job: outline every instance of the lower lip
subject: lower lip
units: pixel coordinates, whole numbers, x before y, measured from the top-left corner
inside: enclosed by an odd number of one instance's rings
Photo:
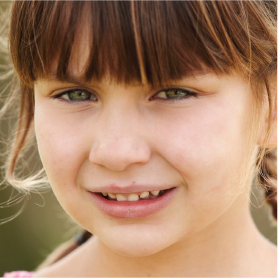
[[[130,201],[118,201],[108,200],[104,198],[101,194],[97,193],[89,192],[91,196],[93,201],[99,209],[108,215],[115,218],[130,219],[140,218],[149,216],[156,213],[166,207],[171,201],[177,192],[177,188],[176,187],[166,191],[161,197],[153,199],[146,200]]]

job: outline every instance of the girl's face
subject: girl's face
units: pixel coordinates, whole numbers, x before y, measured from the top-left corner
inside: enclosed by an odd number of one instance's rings
[[[174,82],[169,82],[169,86],[153,88],[139,84],[117,84],[108,78],[100,82],[94,81],[80,84],[72,80],[79,75],[73,69],[70,74],[73,78],[67,82],[40,79],[35,82],[35,130],[41,158],[55,195],[67,213],[82,226],[97,236],[108,247],[118,253],[129,256],[144,256],[153,254],[204,230],[211,224],[216,223],[224,212],[234,209],[234,205],[247,186],[239,180],[246,175],[245,154],[247,147],[247,133],[250,128],[251,100],[252,95],[247,82],[236,75],[218,76],[212,73],[197,74]],[[154,188],[166,189],[176,187],[174,196],[165,207],[147,216],[128,216],[120,218],[109,215],[99,208],[93,200],[90,192],[118,192],[124,192],[128,186],[130,192],[136,192],[139,185],[146,192]]]

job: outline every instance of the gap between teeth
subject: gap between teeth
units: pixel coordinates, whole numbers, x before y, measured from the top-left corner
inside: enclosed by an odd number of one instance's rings
[[[150,192],[153,196],[158,196],[160,191],[161,190],[157,190],[153,191],[146,191],[139,194],[129,194],[126,198],[124,195],[120,194],[107,193],[103,192],[102,193],[103,196],[108,196],[113,199],[117,199],[117,201],[135,201],[139,200],[139,196],[141,198],[146,198],[150,196]]]

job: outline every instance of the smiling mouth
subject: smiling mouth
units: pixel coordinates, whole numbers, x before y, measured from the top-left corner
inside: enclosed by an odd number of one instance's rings
[[[99,209],[107,215],[114,218],[129,219],[134,219],[146,217],[150,215],[154,214],[165,208],[177,194],[178,190],[178,187],[174,187],[168,189],[149,191],[126,193],[115,193],[116,189],[113,193],[99,192],[90,192],[90,195],[94,203]]]
[[[134,201],[143,200],[156,199],[164,195],[170,189],[166,189],[166,190],[145,191],[144,192],[127,194],[119,193],[105,193],[107,192],[98,193],[99,195],[108,200],[115,201],[120,201],[118,202],[127,201]]]

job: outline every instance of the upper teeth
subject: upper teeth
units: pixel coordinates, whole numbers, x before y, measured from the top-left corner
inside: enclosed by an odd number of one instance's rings
[[[114,194],[110,193],[108,193],[108,196],[111,198],[116,198]]]
[[[160,191],[161,190],[154,190],[156,191],[147,191],[139,193],[125,194],[117,194],[102,192],[102,195],[105,196],[109,195],[108,196],[113,199],[117,199],[117,201],[127,201],[125,200],[131,201],[135,201],[139,200],[139,195],[141,199],[142,198],[145,198],[149,196],[151,192],[152,195],[157,197]]]
[[[129,196],[128,194],[127,200],[130,201],[135,201],[139,200],[139,196],[136,194],[130,194]],[[120,194],[117,194],[116,197],[119,202],[119,200],[118,195]],[[127,199],[123,196],[122,200],[124,198],[125,199]]]

